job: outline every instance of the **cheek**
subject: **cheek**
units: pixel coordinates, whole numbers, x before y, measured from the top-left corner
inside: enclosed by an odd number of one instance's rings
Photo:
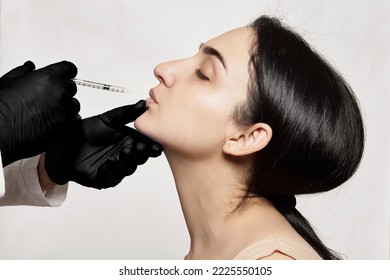
[[[165,104],[158,108],[149,109],[134,122],[135,128],[142,133],[165,146],[168,146],[177,149],[188,149],[193,148],[196,146],[205,146],[203,142],[207,139],[216,139],[218,135],[218,130],[220,130],[221,122],[217,120],[215,112],[212,110],[205,110],[200,108],[193,102],[190,107],[183,101],[180,105],[172,106]],[[221,136],[224,133],[219,133]]]
[[[149,109],[135,121],[134,125],[140,132],[160,143],[166,148],[173,150],[179,151],[196,156],[208,155],[214,152],[219,152],[222,148],[226,132],[226,124],[229,119],[233,105],[231,100],[225,100],[216,94],[210,95],[206,95],[193,96],[186,98],[184,96],[178,100],[167,101],[153,108]]]
[[[194,134],[198,129],[196,122],[191,116],[192,116],[191,110],[187,110],[187,106],[183,106],[183,104],[177,104],[173,106],[167,102],[163,104],[157,106],[159,107],[150,108],[134,122],[134,126],[138,131],[163,145],[163,146],[184,145],[191,139]]]
[[[175,131],[172,131],[172,135],[166,135],[166,139],[172,148],[177,149],[195,154],[199,156],[203,154],[209,154],[213,152],[219,152],[222,148],[225,136],[226,123],[230,116],[230,109],[228,105],[221,100],[221,98],[200,95],[199,98],[193,98],[184,106],[174,114],[170,114],[166,120],[174,120],[170,127]]]

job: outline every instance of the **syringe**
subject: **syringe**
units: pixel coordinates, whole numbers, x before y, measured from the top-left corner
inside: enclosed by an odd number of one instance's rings
[[[77,85],[89,87],[99,89],[104,90],[121,93],[133,93],[142,94],[142,92],[138,91],[131,91],[125,88],[107,84],[90,81],[86,80],[78,79],[74,78],[73,80]]]

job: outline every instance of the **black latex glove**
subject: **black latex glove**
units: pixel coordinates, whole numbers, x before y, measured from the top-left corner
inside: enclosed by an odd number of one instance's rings
[[[46,149],[50,142],[54,141],[65,133],[67,123],[77,118],[77,115],[80,109],[80,103],[72,97],[76,94],[77,88],[71,78],[75,77],[77,73],[77,69],[75,65],[69,62],[59,62],[37,70],[32,62],[28,61],[23,65],[12,70],[0,78],[0,148],[4,167],[14,161],[42,153]]]
[[[98,189],[102,189],[116,186],[126,176],[133,174],[138,165],[144,164],[150,157],[156,157],[162,154],[162,146],[143,135],[137,131],[124,125],[133,121],[146,110],[146,104],[143,99],[134,105],[129,105],[117,108],[100,115],[92,117],[76,122],[73,132],[62,141],[54,146],[48,149],[45,156],[45,169],[50,179],[57,184],[63,184],[69,181],[73,181],[85,186]]]

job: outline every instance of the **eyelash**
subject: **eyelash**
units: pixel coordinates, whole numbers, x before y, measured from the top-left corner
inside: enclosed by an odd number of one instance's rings
[[[202,73],[200,69],[196,69],[196,74],[199,79],[207,81],[210,79]]]

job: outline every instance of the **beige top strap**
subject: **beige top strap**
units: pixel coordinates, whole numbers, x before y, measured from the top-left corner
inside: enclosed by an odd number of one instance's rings
[[[321,260],[321,257],[310,247],[301,245],[287,240],[279,239],[269,239],[256,242],[243,249],[241,252],[236,255],[235,260],[254,260],[263,258],[271,255],[276,251],[286,255],[294,259],[299,260]]]

